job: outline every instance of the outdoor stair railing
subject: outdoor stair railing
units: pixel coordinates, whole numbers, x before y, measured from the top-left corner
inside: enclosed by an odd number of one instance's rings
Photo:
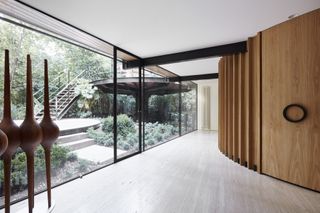
[[[108,77],[106,71],[98,73],[92,72],[90,73],[86,70],[84,70],[74,78],[70,80],[70,72],[66,73],[64,72],[59,74],[56,78],[49,82],[50,93],[49,98],[50,108],[50,112],[53,119],[60,119],[64,114],[71,103],[73,103],[78,96],[75,92],[75,88],[77,83],[80,78],[84,78],[92,81],[100,79],[105,79]],[[34,97],[35,111],[36,119],[40,119],[43,114],[43,105],[44,89],[41,89],[34,93]]]
[[[51,116],[55,119],[59,119],[64,111],[74,100],[78,95],[76,95],[74,90],[77,82],[81,77],[85,77],[86,69],[79,74],[70,81],[70,73],[62,73],[56,77],[56,78],[49,82],[49,86],[55,85],[54,89],[51,89],[49,99],[50,97],[50,110]],[[34,95],[35,110],[37,119],[41,118],[43,114],[43,102],[44,90],[42,89],[37,91]]]

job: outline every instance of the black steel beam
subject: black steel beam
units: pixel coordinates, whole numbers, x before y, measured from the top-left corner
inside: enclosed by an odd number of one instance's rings
[[[218,73],[213,73],[211,74],[194,75],[187,76],[183,76],[173,77],[169,78],[169,81],[172,82],[184,81],[201,80],[212,79],[216,79],[220,76],[219,75]]]
[[[160,65],[180,62],[192,60],[201,59],[212,57],[216,57],[233,54],[238,53],[246,52],[247,50],[247,44],[246,40],[241,42],[234,43],[223,45],[217,46],[189,51],[170,54],[152,57],[142,59],[143,66]],[[139,67],[137,66],[141,65],[141,61],[137,60],[132,60],[134,61],[129,61],[125,64],[124,68],[126,69]]]

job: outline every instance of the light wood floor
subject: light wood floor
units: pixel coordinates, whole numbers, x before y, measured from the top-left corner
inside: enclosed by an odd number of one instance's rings
[[[298,213],[320,212],[320,193],[311,191],[256,173],[241,166],[228,159],[217,150],[217,133],[201,132],[197,131],[189,134],[131,158],[123,161],[77,180],[53,189],[53,196],[56,202],[55,213],[133,213],[137,212],[152,213],[212,213],[216,212],[227,213],[235,212],[240,213],[254,212],[261,213],[266,212],[275,213],[279,212]],[[38,202],[45,202],[46,194],[41,194],[36,197],[36,206]],[[26,205],[26,201],[13,206],[13,212]]]

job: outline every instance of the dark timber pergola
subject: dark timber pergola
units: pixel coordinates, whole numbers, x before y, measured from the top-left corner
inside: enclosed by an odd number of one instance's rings
[[[165,78],[153,77],[144,77],[144,95],[145,113],[146,119],[148,116],[148,104],[149,98],[153,95],[179,94],[181,92],[187,92],[191,90],[191,86],[183,84],[180,85],[179,82],[172,82]],[[139,93],[139,77],[131,77],[127,78],[117,78],[117,94],[131,95],[135,98],[136,102],[136,112],[138,108],[138,100],[137,100]],[[97,87],[101,90],[106,93],[114,94],[114,84],[112,79],[103,79],[105,80],[100,80],[92,82],[93,85]]]

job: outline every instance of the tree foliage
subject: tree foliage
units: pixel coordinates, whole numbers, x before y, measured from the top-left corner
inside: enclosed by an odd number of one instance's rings
[[[3,97],[3,79],[4,55],[4,50],[7,49],[10,51],[10,60],[11,80],[12,92],[11,90],[13,109],[13,117],[16,119],[22,119],[24,114],[25,92],[25,81],[26,59],[26,55],[30,54],[32,59],[33,77],[33,88],[35,92],[43,89],[43,60],[47,58],[49,65],[49,82],[60,75],[62,78],[70,80],[85,71],[85,78],[89,80],[95,80],[99,78],[108,78],[112,77],[111,70],[111,59],[88,50],[40,33],[0,20],[0,65],[1,69],[0,82],[0,96]],[[50,84],[49,87],[56,87],[59,82],[55,82],[55,85]],[[2,106],[3,102],[3,98],[0,98],[0,105]]]

